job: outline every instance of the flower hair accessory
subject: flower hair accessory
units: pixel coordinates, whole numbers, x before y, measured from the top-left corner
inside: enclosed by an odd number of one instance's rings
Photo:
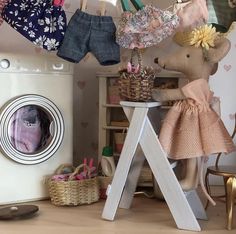
[[[211,47],[214,47],[215,45],[214,43],[219,34],[220,33],[216,32],[216,28],[211,25],[203,25],[193,30],[191,34],[191,38],[189,44],[194,46],[197,47],[201,46],[203,48],[207,50]]]

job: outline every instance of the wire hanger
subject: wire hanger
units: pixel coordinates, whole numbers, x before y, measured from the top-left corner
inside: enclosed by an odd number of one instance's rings
[[[123,11],[131,11],[130,4],[129,6],[128,0],[121,0],[121,3]]]
[[[130,0],[134,6],[136,10],[140,10],[145,6],[142,2],[141,0]]]
[[[142,9],[145,5],[140,1],[142,0],[130,0],[133,5],[137,11]],[[121,0],[121,3],[123,11],[131,11],[131,8],[128,2],[128,0]]]

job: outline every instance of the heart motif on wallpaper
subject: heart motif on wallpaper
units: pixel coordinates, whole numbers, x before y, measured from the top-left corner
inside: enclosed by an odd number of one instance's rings
[[[84,89],[86,85],[86,81],[78,81],[77,83],[78,87],[82,90]]]
[[[36,54],[37,54],[41,53],[42,49],[42,48],[37,47],[35,48],[34,49]]]
[[[69,3],[66,3],[65,2],[64,7],[67,11],[70,7],[72,5]]]
[[[230,114],[229,117],[232,121],[233,120],[235,119],[235,114]]]
[[[233,67],[230,65],[224,65],[224,69],[227,71],[228,71]]]
[[[81,122],[81,126],[84,128],[87,128],[88,126],[88,122]]]

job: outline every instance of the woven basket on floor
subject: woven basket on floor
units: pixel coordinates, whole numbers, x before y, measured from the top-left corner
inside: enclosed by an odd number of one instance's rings
[[[121,75],[119,79],[120,95],[122,100],[132,101],[137,102],[141,102],[148,101],[152,99],[152,91],[154,84],[154,80],[155,76],[154,71],[152,68],[148,67],[143,67],[142,62],[141,54],[140,50],[136,49],[133,49],[132,51],[130,63],[133,67],[133,60],[136,54],[138,58],[139,71],[137,72],[132,72],[125,70],[121,72]]]
[[[100,189],[100,198],[102,199],[106,199],[107,195],[106,197],[106,191],[108,186],[111,185],[113,177],[99,176],[98,177]]]
[[[86,167],[88,171],[88,175],[90,176],[90,170],[88,166],[83,164],[79,166],[78,166],[73,173],[72,173],[67,181],[58,181],[50,179],[48,184],[51,201],[54,205],[61,206],[75,206],[85,204],[90,204],[95,202],[99,200],[99,185],[98,178],[96,177],[87,179],[79,180],[73,180],[74,176],[78,174],[81,170],[82,168]]]
[[[62,174],[66,174],[73,173],[75,171],[75,167],[72,165],[68,163],[64,163],[66,164],[62,164],[56,169],[55,174],[55,175]]]

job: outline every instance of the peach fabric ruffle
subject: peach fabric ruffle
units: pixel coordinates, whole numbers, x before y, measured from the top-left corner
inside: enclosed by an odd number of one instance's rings
[[[212,154],[222,152],[229,153],[235,150],[235,146],[229,134],[222,121],[215,111],[210,106],[210,102],[214,94],[210,90],[207,81],[203,79],[199,79],[191,82],[182,88],[182,92],[187,98],[187,99],[176,102],[167,114],[160,131],[159,138],[161,144],[163,148],[167,153],[169,158],[176,159],[182,159],[195,157],[208,156]]]

